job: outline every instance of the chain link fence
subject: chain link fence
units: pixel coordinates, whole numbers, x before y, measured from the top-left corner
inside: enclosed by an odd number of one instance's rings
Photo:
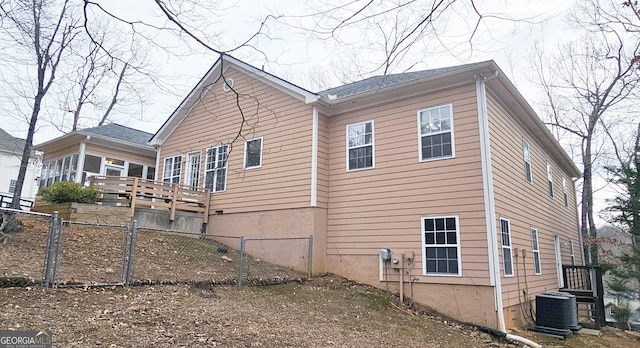
[[[50,236],[55,228],[55,219],[52,215],[4,208],[0,208],[0,286],[23,286],[42,282],[46,264]]]
[[[299,280],[311,274],[312,237],[284,238],[255,238],[179,232],[137,227],[135,220],[131,226],[58,220],[56,215],[26,212],[0,208],[0,265],[0,286],[24,286],[42,282],[44,287],[90,286],[195,283],[238,285],[249,284],[275,284],[293,280]],[[18,228],[14,229],[2,225],[3,221],[10,220]]]
[[[242,285],[243,283],[258,284],[277,283],[288,279],[305,277],[310,271],[310,261],[311,241],[310,237],[296,238],[270,238],[252,239],[243,237],[190,233],[143,228],[137,228],[130,279],[132,284],[193,283],[234,284]]]
[[[55,242],[55,253],[53,267],[52,282],[54,287],[70,286],[122,285],[124,284],[127,267],[127,259],[130,246],[128,225],[89,223],[62,220],[59,224]]]

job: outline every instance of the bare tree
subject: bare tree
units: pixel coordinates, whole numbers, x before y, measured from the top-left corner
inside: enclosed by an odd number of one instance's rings
[[[27,168],[31,154],[31,148],[44,97],[49,91],[56,77],[57,70],[70,44],[76,36],[79,18],[74,18],[70,10],[70,5],[68,0],[62,2],[43,0],[37,1],[31,0],[17,0],[4,2],[1,8],[4,24],[0,29],[5,35],[28,54],[29,59],[33,60],[36,79],[34,93],[31,98],[32,106],[29,119],[29,126],[11,208],[20,209],[20,198]]]
[[[582,8],[588,13],[587,17],[574,16],[574,21],[584,28],[586,33],[579,41],[558,47],[556,56],[547,59],[539,48],[533,57],[533,61],[540,85],[544,91],[546,98],[544,107],[548,124],[567,146],[567,139],[574,139],[568,145],[573,147],[574,158],[582,164],[581,213],[581,231],[585,240],[585,254],[589,263],[597,265],[597,231],[594,218],[594,175],[605,165],[597,165],[599,159],[603,156],[607,139],[601,128],[603,122],[616,119],[623,120],[628,116],[628,107],[637,103],[634,93],[640,82],[637,57],[640,52],[640,40],[611,22],[606,25],[594,18],[603,18],[597,14],[610,12],[598,12],[603,8],[592,2],[593,7]],[[581,23],[576,22],[575,18],[583,18]],[[591,18],[593,22],[584,21],[584,18]]]

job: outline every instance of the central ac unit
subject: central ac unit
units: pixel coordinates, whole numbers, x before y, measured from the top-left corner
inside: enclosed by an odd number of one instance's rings
[[[575,297],[574,295],[565,293],[543,293],[536,296],[536,325],[530,330],[542,333],[557,336],[564,338],[568,337],[572,335],[572,330],[580,330],[577,320],[577,311]]]

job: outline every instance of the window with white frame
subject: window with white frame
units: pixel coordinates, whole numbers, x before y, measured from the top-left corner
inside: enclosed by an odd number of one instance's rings
[[[188,153],[186,159],[185,178],[184,182],[185,186],[189,186],[195,188],[197,188],[199,184],[201,155],[200,151]]]
[[[182,158],[181,154],[176,156],[170,157],[165,158],[164,162],[163,173],[163,181],[173,183],[180,184],[181,169],[182,163]]]
[[[206,150],[205,182],[205,188],[210,190],[212,192],[220,192],[226,190],[227,165],[228,149],[228,145],[222,145],[210,148]]]
[[[568,187],[567,183],[566,178],[563,177],[562,182],[563,188],[564,206],[567,207],[569,206],[568,193]]]
[[[257,168],[261,167],[262,155],[262,149],[263,137],[251,139],[245,142],[244,161],[244,169]]]
[[[513,262],[512,249],[510,229],[510,221],[505,218],[500,218],[501,229],[502,251],[504,271],[504,276],[513,276]]]
[[[78,158],[78,154],[73,154],[68,156],[54,160],[44,162],[42,168],[39,187],[45,187],[59,181],[75,181],[76,169]]]
[[[356,124],[347,125],[347,171],[365,169],[374,167],[374,125],[373,120]]]
[[[420,150],[419,157],[421,161],[454,157],[455,152],[452,113],[452,104],[445,105],[418,111],[418,126]]]
[[[422,258],[423,270],[423,274],[428,275],[461,275],[461,269],[458,216],[438,216],[434,217],[422,217],[422,231],[423,253]]]
[[[547,169],[548,187],[549,195],[552,199],[554,196],[553,175],[552,171],[552,167],[550,163],[551,162],[547,162]]]
[[[523,138],[523,154],[524,158],[525,174],[525,178],[528,183],[532,184],[533,182],[532,172],[531,157],[530,147],[529,143],[525,140]]]
[[[575,265],[575,258],[574,247],[574,243],[571,239],[570,244],[570,250],[571,264],[572,266]]]
[[[17,184],[17,180],[12,179],[10,180],[9,189],[9,193],[14,193]]]
[[[538,235],[538,231],[537,229],[532,227],[531,229],[532,247],[533,252],[534,270],[536,275],[540,275],[541,273],[540,255],[539,252]]]

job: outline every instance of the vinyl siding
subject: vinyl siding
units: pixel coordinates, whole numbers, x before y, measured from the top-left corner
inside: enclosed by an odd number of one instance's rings
[[[504,275],[502,257],[500,226],[500,216],[510,219],[514,274],[514,277],[502,278],[503,297],[505,307],[513,306],[525,298],[519,298],[518,286],[527,292],[529,299],[533,299],[538,292],[558,291],[558,284],[555,259],[554,235],[560,235],[563,264],[570,264],[570,241],[574,241],[576,260],[581,260],[581,249],[579,239],[574,186],[570,176],[545,152],[544,144],[535,139],[507,109],[489,92],[487,102],[488,106],[493,180],[494,186],[498,248],[500,256],[501,277]],[[542,275],[534,275],[534,266],[531,233],[531,227],[537,228]],[[533,176],[533,184],[529,184],[525,179],[523,152],[523,138],[529,143],[530,147]],[[555,195],[551,199],[548,192],[547,173],[546,165],[547,161],[551,162]],[[569,208],[564,206],[562,183],[562,177],[566,178],[569,191]],[[518,260],[514,257],[517,249]],[[526,252],[523,260],[522,251]]]
[[[318,168],[317,191],[317,206],[325,209],[328,207],[329,189],[329,144],[330,140],[329,127],[329,121],[328,117],[320,113],[318,114],[318,125],[319,129],[318,136]]]
[[[235,80],[234,88],[240,95],[238,100],[233,92],[223,92],[221,79],[209,89],[163,144],[158,180],[162,180],[164,160],[168,156],[183,155],[183,166],[180,183],[184,183],[184,154],[201,150],[200,187],[204,185],[206,156],[205,149],[222,144],[230,144],[226,191],[211,193],[211,213],[221,210],[225,213],[232,213],[306,207],[310,206],[311,174],[312,108],[300,101],[234,69],[230,68],[224,75]],[[245,139],[250,139],[263,136],[261,168],[243,169]],[[243,130],[238,137],[241,125]],[[242,112],[237,107],[239,102]]]
[[[329,160],[329,173],[330,181],[327,238],[327,252],[328,268],[352,277],[358,274],[378,274],[378,262],[339,264],[343,258],[361,255],[362,260],[376,260],[381,248],[391,248],[393,253],[407,252],[416,254],[409,271],[415,282],[488,285],[489,279],[480,153],[475,84],[464,86],[406,99],[371,108],[333,116],[329,120],[329,130],[331,137]],[[462,276],[426,276],[422,274],[421,216],[459,215]],[[455,146],[455,158],[419,162],[417,110],[452,103]],[[346,171],[346,125],[370,120],[374,120],[375,168],[350,172]],[[374,284],[378,279],[361,279]],[[352,267],[367,267],[360,270]]]

